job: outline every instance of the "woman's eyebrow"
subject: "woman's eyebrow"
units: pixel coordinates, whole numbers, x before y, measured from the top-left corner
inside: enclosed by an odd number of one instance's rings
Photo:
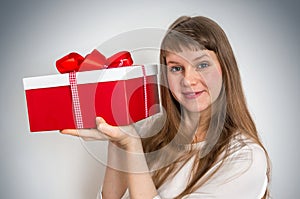
[[[205,57],[208,57],[209,59],[209,55],[205,54],[201,55],[200,56],[195,58],[193,61],[194,62],[199,60]]]
[[[175,61],[168,61],[167,64],[181,64],[179,62]]]
[[[200,60],[205,57],[211,58],[210,57],[208,54],[201,54],[201,55],[193,59],[192,62],[194,62]],[[171,60],[166,62],[168,63],[166,64],[180,64],[180,62],[175,60]]]

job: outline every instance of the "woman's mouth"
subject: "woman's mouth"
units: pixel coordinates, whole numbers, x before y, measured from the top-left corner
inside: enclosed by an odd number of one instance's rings
[[[184,92],[182,93],[185,98],[190,99],[194,99],[200,96],[204,91],[198,91],[194,92]]]

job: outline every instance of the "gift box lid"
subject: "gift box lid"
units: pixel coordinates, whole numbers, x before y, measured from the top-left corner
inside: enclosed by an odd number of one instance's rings
[[[77,84],[84,84],[100,82],[104,82],[124,80],[132,79],[142,77],[144,76],[144,71],[146,76],[157,75],[158,69],[156,64],[149,65],[144,65],[144,70],[142,65],[127,66],[115,68],[106,69],[89,71],[77,72],[76,74],[77,80]],[[69,73],[64,74],[48,75],[44,76],[32,77],[23,78],[24,90],[37,89],[52,87],[66,86],[70,85],[69,78]]]

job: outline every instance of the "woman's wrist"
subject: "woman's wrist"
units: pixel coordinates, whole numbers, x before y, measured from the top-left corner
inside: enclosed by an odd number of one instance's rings
[[[128,143],[125,148],[126,151],[132,153],[143,153],[143,148],[142,143],[140,139],[141,138],[131,138],[131,139]]]

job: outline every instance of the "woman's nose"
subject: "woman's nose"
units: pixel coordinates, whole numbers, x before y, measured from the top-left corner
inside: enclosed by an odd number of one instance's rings
[[[191,67],[190,68],[186,68],[185,73],[184,71],[183,84],[185,86],[192,86],[196,84],[197,84],[198,80],[199,82],[200,77],[197,77],[201,75],[200,74],[196,74],[198,73]]]

